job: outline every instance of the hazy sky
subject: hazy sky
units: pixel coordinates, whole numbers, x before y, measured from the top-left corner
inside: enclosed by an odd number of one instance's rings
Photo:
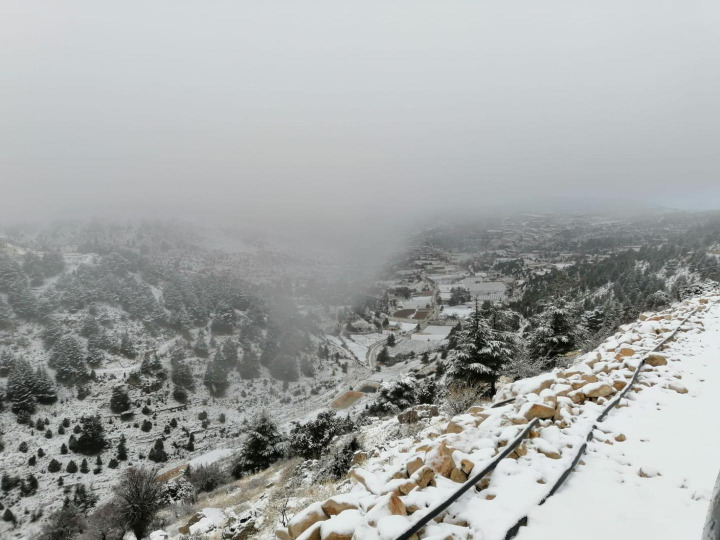
[[[411,215],[424,209],[481,208],[510,201],[561,197],[624,198],[680,207],[720,207],[720,3],[714,0],[452,0],[212,1],[0,0],[0,214],[7,219],[127,212],[216,217],[351,221]]]

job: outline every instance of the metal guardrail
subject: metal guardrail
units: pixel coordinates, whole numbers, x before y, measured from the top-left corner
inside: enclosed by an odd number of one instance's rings
[[[412,525],[413,526],[396,539],[399,540],[408,540],[422,529],[432,520],[438,516],[470,489],[472,488],[497,466],[499,462],[510,454],[522,441],[526,437],[530,430],[538,424],[539,420],[536,418],[526,425],[526,426],[515,439],[483,469],[468,480],[447,499],[429,512]]]

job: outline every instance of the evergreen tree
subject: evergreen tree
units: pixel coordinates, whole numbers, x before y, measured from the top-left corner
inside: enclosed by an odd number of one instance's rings
[[[15,357],[10,351],[9,349],[4,349],[0,354],[0,377],[6,377],[8,376],[15,361]]]
[[[237,460],[234,465],[233,473],[238,479],[245,474],[263,470],[284,456],[284,440],[275,424],[266,413],[261,413],[252,423],[248,429],[247,435]]]
[[[193,391],[195,387],[195,385],[191,369],[187,363],[183,361],[178,361],[172,364],[172,380],[178,387]]]
[[[19,359],[14,362],[8,378],[7,389],[7,396],[12,403],[11,410],[17,414],[22,411],[29,413],[33,413],[36,407],[35,388],[35,373],[27,360],[23,359]]]
[[[241,378],[248,380],[257,378],[260,374],[260,366],[258,357],[250,347],[246,347],[243,352],[243,356],[238,365],[238,368]]]
[[[127,358],[133,359],[137,356],[137,352],[134,344],[132,340],[126,331],[121,337],[120,346],[120,353]]]
[[[74,384],[81,381],[86,375],[85,361],[85,355],[78,338],[70,334],[62,337],[54,346],[48,363],[50,367],[56,370],[56,376],[59,381],[66,384]]]
[[[228,374],[227,369],[223,364],[219,362],[216,355],[216,358],[209,362],[207,366],[204,378],[204,383],[214,395],[222,395],[228,385]]]
[[[200,329],[196,340],[194,346],[194,350],[196,355],[202,358],[206,358],[209,354],[209,349],[206,334],[204,329]]]
[[[315,376],[315,369],[311,357],[306,355],[302,355],[300,362],[300,370],[303,375],[311,378]]]
[[[81,433],[77,441],[76,451],[86,454],[93,454],[102,450],[106,443],[103,424],[99,416],[83,416],[81,419]]]
[[[276,379],[289,382],[296,382],[299,378],[299,374],[298,363],[295,357],[289,354],[283,353],[276,355],[269,367],[271,375]]]
[[[34,391],[37,401],[43,404],[50,404],[57,400],[57,391],[46,370],[41,367],[37,367],[35,374],[35,386]]]
[[[564,309],[560,307],[551,307],[544,312],[536,321],[536,327],[530,336],[529,347],[533,355],[537,358],[552,358],[566,353],[570,351],[575,347],[576,339],[570,320],[568,312]]]
[[[70,460],[66,468],[66,472],[73,474],[77,472],[78,471],[78,467],[74,460]]]
[[[593,336],[597,334],[602,328],[605,321],[605,317],[602,311],[598,309],[594,309],[590,311],[586,311],[583,315],[581,324],[588,335]]]
[[[57,460],[53,458],[50,462],[48,466],[48,472],[53,473],[57,472],[61,469],[61,465]]]
[[[131,405],[131,402],[126,388],[121,386],[115,386],[113,389],[110,401],[110,408],[114,413],[119,414],[123,413],[129,410]]]
[[[122,435],[118,444],[116,456],[118,460],[123,461],[127,460],[127,455],[126,440],[124,435]]]
[[[93,345],[88,347],[88,352],[87,356],[86,361],[88,365],[94,368],[101,366],[105,358],[105,353],[99,348]]]
[[[148,455],[148,459],[155,462],[164,462],[168,460],[168,456],[164,448],[164,444],[162,439],[157,439],[154,444]]]
[[[86,458],[83,458],[82,463],[81,461],[80,471],[82,474],[86,474],[89,472],[89,468],[88,463]]]
[[[456,337],[457,341],[456,348],[450,352],[446,360],[448,376],[455,380],[472,385],[483,383],[489,384],[491,393],[495,393],[495,385],[501,368],[512,359],[512,348],[506,336],[500,332],[492,330],[482,315],[477,300],[474,309],[470,316],[462,325]]]
[[[390,360],[390,358],[387,347],[382,347],[376,358],[376,362],[380,364],[388,364]]]

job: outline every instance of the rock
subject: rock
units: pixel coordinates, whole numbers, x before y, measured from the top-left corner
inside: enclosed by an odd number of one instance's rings
[[[646,363],[651,366],[655,367],[667,365],[667,360],[664,355],[654,354],[650,354],[646,359]]]
[[[418,456],[408,462],[406,466],[408,477],[410,477],[419,469],[424,465],[424,461],[422,457]]]
[[[289,533],[286,527],[279,527],[275,532],[275,537],[279,540],[292,540],[292,538]]]
[[[555,409],[547,405],[540,403],[526,403],[521,409],[520,413],[528,420],[531,420],[535,418],[546,419],[552,418],[555,413]]]
[[[253,534],[257,532],[257,528],[254,519],[245,519],[245,520],[234,522],[224,528],[221,537],[224,540],[248,540]]]
[[[299,536],[294,540],[321,540],[321,528],[322,522],[317,522],[312,525]]]
[[[619,355],[625,357],[633,356],[635,354],[635,350],[633,348],[627,347],[622,347],[618,352]]]
[[[474,467],[474,463],[468,459],[462,459],[461,461],[461,465],[460,470],[467,475],[469,475],[472,471]]]
[[[619,442],[623,442],[626,440],[626,436],[622,433],[615,436],[615,441]]]
[[[583,393],[590,398],[595,398],[606,397],[614,393],[613,388],[608,384],[599,382],[586,385],[583,389]]]
[[[451,420],[447,425],[445,429],[445,433],[460,433],[464,431],[464,427],[459,424]]]
[[[618,391],[622,390],[627,386],[627,382],[622,380],[614,380],[613,383],[613,388]]]
[[[405,506],[398,496],[394,493],[390,493],[380,498],[378,501],[366,515],[365,518],[368,524],[372,526],[377,526],[377,522],[383,517],[390,515],[398,515],[407,516],[407,511]]]
[[[193,515],[185,525],[178,528],[178,531],[183,534],[190,534],[189,528],[193,525],[199,522],[205,516],[200,512],[198,512]]]
[[[411,480],[421,489],[423,489],[433,481],[435,476],[435,472],[430,466],[424,466],[412,475]]]
[[[429,418],[439,415],[439,410],[437,406],[433,405],[416,405],[410,409],[399,414],[396,416],[400,424],[410,424],[415,423],[424,418]]]
[[[425,462],[439,474],[445,477],[449,477],[450,473],[455,466],[452,457],[452,452],[455,451],[447,446],[445,441],[442,441],[436,448],[427,453]]]
[[[320,531],[322,540],[351,540],[355,531],[361,524],[363,516],[358,510],[347,510],[336,517],[322,523]]]
[[[375,474],[366,470],[360,468],[356,468],[349,471],[348,477],[356,481],[365,487],[369,492],[377,495],[380,494],[383,483]]]
[[[661,476],[660,472],[652,468],[648,467],[641,467],[638,472],[638,475],[642,478],[651,478],[659,476]]]
[[[321,501],[312,504],[296,515],[289,521],[288,528],[291,536],[296,539],[304,532],[317,523],[328,519],[328,517],[323,510]],[[319,536],[319,528],[318,530],[318,538]]]
[[[366,462],[368,458],[368,456],[367,452],[361,451],[357,451],[353,454],[352,463],[353,465],[360,464],[362,464]]]
[[[329,516],[337,515],[346,510],[357,509],[357,505],[350,501],[350,497],[346,495],[340,495],[327,499],[322,505],[323,512]]]
[[[688,392],[687,388],[680,384],[675,382],[672,382],[667,385],[668,388],[677,392],[677,393],[684,394],[688,393]]]
[[[450,475],[450,479],[455,482],[462,483],[466,482],[467,480],[467,475],[459,469],[455,468],[451,471]]]

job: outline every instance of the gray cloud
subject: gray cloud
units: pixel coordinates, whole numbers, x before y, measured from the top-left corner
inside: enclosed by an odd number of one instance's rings
[[[287,224],[352,223],[386,219],[398,224],[426,210],[469,209],[563,197],[627,199],[678,207],[720,207],[720,99],[720,5],[711,0],[637,1],[399,1],[188,2],[33,2],[5,0],[0,7],[0,212],[7,219],[55,216],[123,214],[166,215]]]

